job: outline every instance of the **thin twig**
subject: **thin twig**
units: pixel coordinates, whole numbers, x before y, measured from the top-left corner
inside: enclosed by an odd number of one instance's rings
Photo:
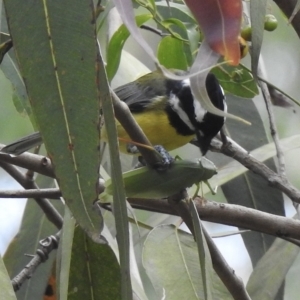
[[[50,201],[44,198],[37,198],[35,199],[37,203],[43,211],[50,222],[52,222],[58,229],[62,229],[63,220],[62,216],[59,213],[51,203]],[[34,181],[30,180],[24,175],[15,167],[7,163],[0,161],[0,167],[1,167],[18,182],[26,189],[38,189],[38,187]]]
[[[51,251],[55,249],[57,249],[60,237],[60,232],[59,232],[54,235],[52,235],[40,241],[41,248],[37,249],[36,253],[32,259],[31,260],[18,275],[13,278],[11,282],[14,290],[15,291],[19,290],[22,285],[26,280],[30,279],[35,271],[39,265],[47,260]]]
[[[267,84],[261,81],[259,81],[259,83],[265,103],[269,119],[270,129],[271,135],[275,145],[276,153],[278,160],[278,171],[279,173],[283,178],[286,177],[285,163],[284,156],[283,152],[280,145],[279,138],[277,131],[275,119],[271,98]],[[260,65],[259,64],[258,71],[258,75],[262,77],[262,73]]]
[[[49,188],[45,189],[37,189],[17,190],[0,190],[0,198],[43,198],[58,199],[62,196],[60,190],[57,188]]]
[[[289,197],[293,201],[300,203],[300,191],[292,185],[289,181],[273,171],[264,164],[253,157],[243,148],[232,140],[233,139],[228,138],[228,143],[225,145],[215,139],[211,142],[210,150],[215,152],[219,152],[236,160],[244,166],[253,172],[257,174],[266,180],[269,184],[271,186],[281,191]]]
[[[160,36],[160,37],[171,36],[170,34],[166,33],[165,33],[162,31],[158,29],[148,25],[144,25],[144,24],[140,26],[140,28],[154,33]]]
[[[44,156],[34,154],[27,152],[24,153],[18,156],[13,156],[6,154],[4,154],[0,153],[0,161],[1,161],[15,165],[23,168],[28,169],[40,174],[50,177],[55,178],[55,176],[50,159]],[[0,145],[0,149],[2,149],[5,145],[1,144]]]

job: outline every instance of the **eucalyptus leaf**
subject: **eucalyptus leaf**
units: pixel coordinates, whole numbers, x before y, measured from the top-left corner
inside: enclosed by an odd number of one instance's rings
[[[25,83],[35,120],[55,169],[55,174],[64,198],[73,215],[81,226],[92,236],[97,237],[101,228],[101,217],[93,209],[93,203],[98,197],[97,187],[99,176],[98,172],[100,163],[99,154],[99,118],[100,104],[99,93],[100,85],[97,79],[100,58],[96,36],[95,22],[92,22],[93,10],[93,5],[92,1],[70,0],[58,3],[51,1],[38,2],[31,6],[22,1],[5,1],[5,6],[8,23],[19,65],[22,78],[26,78]],[[26,14],[26,22],[24,22],[24,14]],[[69,18],[66,17],[67,10]]]

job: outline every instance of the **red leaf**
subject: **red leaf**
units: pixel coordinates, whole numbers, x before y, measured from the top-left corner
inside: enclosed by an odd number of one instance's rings
[[[210,47],[215,51],[221,55],[233,65],[238,65],[240,58],[240,51],[238,38],[240,31],[242,15],[242,5],[241,0],[185,0],[186,3],[195,17],[199,24]]]

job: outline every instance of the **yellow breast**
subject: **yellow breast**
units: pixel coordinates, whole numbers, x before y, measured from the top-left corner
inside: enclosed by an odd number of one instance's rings
[[[176,131],[169,123],[168,117],[164,111],[152,110],[138,114],[133,114],[135,119],[142,129],[147,137],[150,141],[152,145],[161,145],[168,151],[178,148],[188,143],[193,139],[194,135],[184,136],[177,133]],[[122,138],[128,142],[125,142],[121,140],[119,142],[120,150],[125,153],[127,153],[126,144],[131,141],[130,137],[128,135],[120,123],[116,121],[117,125],[118,137]],[[105,141],[107,141],[107,134],[104,126],[101,132],[101,138]]]

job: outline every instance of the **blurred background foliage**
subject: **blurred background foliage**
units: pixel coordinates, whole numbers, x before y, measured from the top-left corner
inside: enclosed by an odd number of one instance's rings
[[[267,12],[275,15],[278,21],[278,28],[273,32],[264,32],[260,63],[263,68],[263,76],[272,84],[299,101],[299,86],[300,42],[291,25],[287,25],[287,20],[274,3],[269,1],[267,7]],[[155,65],[129,35],[124,28],[119,29],[117,17],[113,16],[110,24],[105,13],[101,13],[98,20],[98,35],[104,59],[108,64],[108,74],[113,88],[136,79],[150,70],[155,70]],[[236,91],[237,96],[245,96],[241,98],[234,97],[227,92],[233,91],[230,86],[226,88],[226,76],[217,68],[215,72],[223,85],[228,97],[229,112],[239,115],[246,107],[253,112],[251,128],[232,120],[228,120],[228,127],[232,138],[240,143],[248,150],[254,149],[271,141],[268,119],[263,99],[260,94],[251,99],[257,91],[254,84],[246,86],[251,90],[248,94],[242,88]],[[174,10],[173,18],[180,18],[184,25],[173,20],[168,22],[164,21],[158,29],[168,28],[174,34],[180,34],[180,38],[192,41],[191,45],[187,47],[185,42],[167,36],[163,38],[148,30],[142,30],[143,34],[155,52],[162,63],[169,67],[186,69],[190,66],[198,44],[195,40],[197,33],[195,21],[181,10]],[[18,103],[20,95],[10,81],[5,76],[0,70],[1,109],[0,114],[0,141],[5,144],[34,131],[30,120]],[[213,239],[225,257],[236,272],[246,283],[251,273],[253,264],[255,265],[263,253],[253,253],[251,258],[248,253],[250,249],[246,249],[247,239],[243,240],[239,235]],[[1,200],[0,211],[0,249],[3,254],[10,239],[17,233],[21,212],[24,207],[24,200],[15,200],[8,199]],[[286,108],[274,106],[277,128],[281,139],[299,134],[300,122],[299,114],[300,108],[294,104]],[[299,167],[300,163],[299,149],[290,148],[285,154],[288,179],[300,190]],[[296,281],[299,276],[299,269],[300,258],[298,257],[286,276],[284,297],[279,299],[296,299],[299,294],[299,288]],[[136,211],[137,220],[153,226],[168,223],[176,223],[179,218],[166,215]],[[223,190],[219,188],[217,195],[205,194],[209,200],[220,202],[230,202],[234,196],[241,197],[238,193],[231,196],[232,186],[228,185]],[[150,11],[137,5],[136,13],[139,24],[145,23],[149,26],[157,27]],[[178,155],[183,158],[199,157],[199,150],[190,144],[172,152],[172,156]],[[18,185],[13,181],[1,169],[0,174],[0,189],[15,189]],[[236,230],[236,228],[204,222],[212,235]],[[228,161],[211,152],[208,156],[222,170]],[[166,2],[156,2],[157,7],[163,18],[167,18],[169,12]],[[122,166],[125,171],[135,165],[131,158],[121,154]],[[277,190],[274,194],[263,195],[267,207],[277,196],[279,203],[282,196]],[[286,215],[290,217],[296,213],[289,199],[284,199]],[[108,44],[107,37],[112,38],[117,29],[119,34],[113,43]],[[250,59],[249,55],[242,60],[242,64],[250,68]],[[103,163],[109,173],[109,160],[105,153]],[[112,1],[102,1],[101,5],[111,8]],[[120,48],[120,66],[114,61]],[[167,55],[169,49],[173,49],[173,55]],[[179,60],[177,53],[185,53]],[[268,162],[275,168],[274,160]],[[143,228],[140,236],[145,237],[142,231],[149,232]],[[257,239],[249,237],[248,243]],[[8,214],[8,207],[12,207],[11,214]],[[280,207],[276,207],[277,211],[283,212]],[[134,233],[139,230],[133,225]],[[262,238],[264,243],[270,237]],[[273,240],[266,242],[271,245]],[[265,211],[271,211],[264,206]],[[123,49],[121,43],[121,39],[124,44]],[[124,42],[124,37],[129,38]]]

